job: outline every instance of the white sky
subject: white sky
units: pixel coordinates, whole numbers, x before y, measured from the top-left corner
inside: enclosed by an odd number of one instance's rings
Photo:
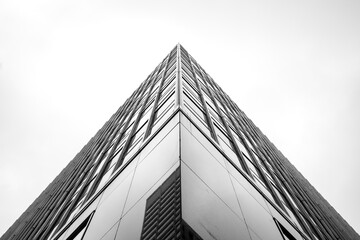
[[[131,94],[179,41],[223,89],[330,203],[356,230],[360,233],[360,190],[359,186],[360,109],[360,2],[356,0],[249,1],[156,1],[70,0],[58,1],[36,0],[2,0],[0,6],[0,236],[11,225]]]

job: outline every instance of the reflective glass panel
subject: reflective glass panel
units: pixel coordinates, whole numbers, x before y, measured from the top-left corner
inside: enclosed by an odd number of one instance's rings
[[[254,186],[248,181],[253,181],[251,180],[246,179],[246,177],[241,173],[236,169],[229,163],[226,163],[228,171],[232,177],[232,181],[236,181],[254,198],[266,211],[270,211],[269,210],[267,206],[266,201],[263,196],[259,193],[259,191],[254,188]]]
[[[182,121],[185,125],[185,129],[196,139],[221,165],[225,167],[225,163],[226,159],[223,155],[215,146],[215,143],[217,147],[218,146],[213,140],[213,142],[204,136],[204,134],[199,130],[189,121],[185,115],[183,115],[183,119]]]
[[[220,198],[197,177],[186,165],[182,164],[181,167],[181,178],[182,200],[182,216],[185,222],[198,234],[204,239],[220,239],[224,240],[243,239],[243,240],[250,239],[249,233],[243,220],[232,211],[230,209]]]
[[[234,187],[241,207],[242,212],[245,218],[245,220],[249,228],[255,232],[260,238],[265,239],[281,239],[281,235],[279,233],[270,213],[265,210],[262,205],[261,205],[246,191],[244,187],[235,180],[233,180]]]
[[[164,104],[163,107],[160,108],[156,114],[157,117],[152,128],[152,131],[153,133],[156,132],[157,129],[160,128],[163,123],[170,117],[173,112],[174,107],[175,103],[175,101],[173,100]]]
[[[291,234],[292,235],[297,239],[302,239],[301,235],[297,232],[291,224],[280,214],[278,210],[273,207],[274,206],[269,205],[269,208],[273,217],[285,227]]]
[[[181,144],[182,142],[181,151],[181,160],[190,168],[195,172],[198,177],[202,179],[224,202],[236,214],[241,217],[241,214],[232,185],[230,181],[229,175],[227,171],[222,164],[221,164],[203,147],[190,133],[184,127],[181,132]]]
[[[210,136],[210,132],[204,119],[203,119],[192,110],[189,105],[185,102],[184,103],[185,108],[187,111],[187,113],[189,117],[196,126],[201,129],[201,131]],[[195,126],[191,126],[190,129],[195,128],[196,128]]]
[[[80,214],[75,221],[71,224],[66,233],[66,237],[68,237],[83,223],[86,218],[90,216],[90,215],[96,208],[99,202],[99,198],[96,199]]]
[[[118,224],[114,224],[114,226],[100,239],[103,240],[114,240],[116,233],[116,232],[118,228]],[[87,239],[82,239],[85,240]]]
[[[73,239],[72,237],[67,240],[81,240],[83,236],[83,235],[85,232],[85,228],[83,228]]]
[[[175,127],[143,160],[139,163],[136,169],[134,177],[129,194],[126,205],[126,210],[133,206],[165,173],[176,163],[179,161],[179,128]]]
[[[138,159],[136,159],[132,162],[124,169],[122,171],[119,175],[117,175],[115,179],[112,180],[112,181],[103,192],[100,200],[100,204],[105,200],[116,190],[118,186],[124,182],[127,178],[132,178],[134,173],[134,171],[136,164],[136,160]]]
[[[107,197],[101,201],[97,209],[89,226],[89,228],[85,236],[87,240],[98,240],[109,231],[112,226],[120,219],[130,185],[132,179],[132,175],[128,175],[121,183],[116,186],[111,193],[107,194]]]
[[[233,162],[237,162],[239,161],[237,156],[233,150],[224,142],[222,138],[218,137],[219,143],[221,147],[224,152]]]
[[[152,139],[148,142],[146,144],[140,153],[140,162],[153,150],[156,145],[160,143],[165,136],[169,134],[174,127],[179,123],[179,114],[175,114],[172,118]],[[149,139],[148,137],[147,140]]]
[[[116,240],[120,240],[133,239],[140,240],[143,222],[144,221],[145,205],[146,199],[143,199],[137,203],[131,210],[127,212],[125,216],[121,219],[119,227],[116,236]]]

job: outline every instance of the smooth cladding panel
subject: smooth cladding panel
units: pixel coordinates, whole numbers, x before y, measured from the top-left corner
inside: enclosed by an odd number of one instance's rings
[[[145,194],[132,206],[130,210],[123,214],[121,221],[120,221],[116,237],[116,240],[131,239],[140,239],[141,233],[144,217],[146,201],[154,191],[158,189],[161,185],[180,165],[179,161],[175,161],[173,165],[162,174]]]
[[[184,164],[181,164],[181,171],[182,179],[181,177],[182,199],[182,216],[185,222],[203,239],[222,239],[226,240],[239,239],[249,240],[251,239],[245,223],[242,218],[235,214],[213,190],[209,187],[206,184],[202,179],[198,177],[194,171]]]
[[[67,239],[89,214],[94,213],[84,236],[83,240],[115,239],[115,235],[119,239],[140,239],[142,223],[144,215],[146,200],[163,182],[173,172],[179,167],[179,114],[175,114],[171,120],[163,127],[149,143],[121,172],[103,191],[85,210],[58,239]]]
[[[251,239],[256,239],[271,240],[282,239],[281,234],[273,218],[275,218],[292,233],[298,240],[303,239],[300,235],[288,222],[254,187],[227,159],[215,146],[214,143],[209,140],[187,119],[185,115],[181,115],[181,154],[182,196],[183,218],[199,235],[205,239]]]

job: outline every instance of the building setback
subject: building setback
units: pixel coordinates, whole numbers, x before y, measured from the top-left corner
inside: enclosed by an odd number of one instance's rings
[[[157,239],[210,239],[275,240],[360,239],[359,235],[347,223],[295,168],[187,52],[179,43],[74,158],[7,231],[0,239],[108,240]]]

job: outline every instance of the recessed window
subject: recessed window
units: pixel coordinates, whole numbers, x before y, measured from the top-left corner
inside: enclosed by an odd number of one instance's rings
[[[296,240],[296,239],[282,224],[274,218],[274,220],[284,240]]]
[[[142,240],[149,239],[168,239],[170,236],[172,240],[173,239],[181,234],[181,215],[180,180],[180,169],[178,168],[175,172],[171,174],[157,190],[147,199],[142,232],[141,237]]]
[[[84,236],[91,219],[94,213],[95,212],[92,212],[75,230],[70,236],[65,239],[68,240],[82,240]]]

